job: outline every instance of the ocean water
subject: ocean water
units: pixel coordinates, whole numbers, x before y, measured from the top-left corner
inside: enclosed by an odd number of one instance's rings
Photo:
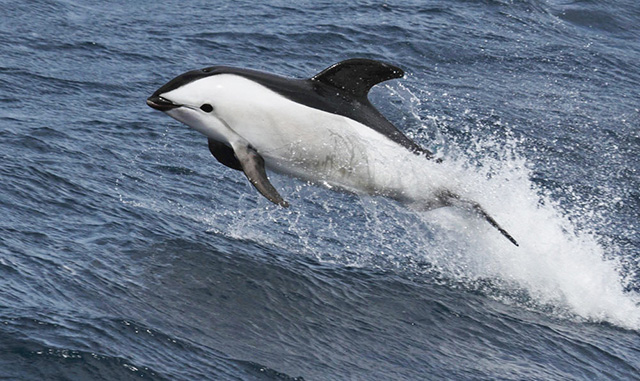
[[[287,380],[467,380],[547,380],[640,379],[640,5],[635,1],[489,0],[485,1],[225,2],[186,0],[178,2],[0,0],[0,378],[20,380]],[[420,214],[388,199],[337,192],[276,174],[269,175],[291,208],[274,207],[251,187],[242,174],[222,166],[209,154],[205,137],[145,105],[146,98],[168,80],[185,71],[218,64],[251,68],[299,78],[309,77],[335,62],[354,57],[378,59],[403,67],[407,76],[375,87],[369,98],[407,136],[444,159],[434,177],[480,202],[521,244],[516,248],[485,223],[463,211],[447,208]]]

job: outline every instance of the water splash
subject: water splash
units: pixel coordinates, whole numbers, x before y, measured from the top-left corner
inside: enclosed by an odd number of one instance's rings
[[[640,299],[637,294],[625,291],[625,276],[621,272],[618,249],[614,246],[605,247],[600,243],[596,234],[592,231],[576,229],[575,215],[566,214],[550,196],[529,180],[531,176],[524,160],[513,156],[513,152],[505,151],[501,165],[499,159],[485,159],[481,167],[467,167],[465,180],[472,184],[469,188],[477,200],[511,231],[520,243],[520,248],[513,248],[480,226],[463,220],[457,221],[458,226],[465,227],[470,232],[464,239],[468,244],[460,245],[455,233],[449,235],[450,242],[440,242],[440,244],[458,246],[458,255],[464,258],[464,270],[444,269],[455,277],[472,280],[489,279],[503,291],[491,296],[509,301],[511,292],[516,288],[526,291],[528,298],[518,298],[517,302],[538,308],[549,306],[558,314],[596,322],[608,322],[625,328],[640,329]],[[435,247],[430,247],[427,255],[440,263],[446,260],[446,253],[442,253]],[[448,224],[456,217],[443,214],[437,218]]]
[[[491,231],[460,213],[449,210],[436,211],[421,216],[435,222],[447,231],[446,238],[439,234],[430,242],[424,243],[423,259],[437,265],[443,273],[472,286],[479,280],[488,280],[500,290],[492,293],[493,297],[506,301],[514,301],[537,309],[551,307],[558,315],[596,322],[608,322],[624,328],[640,329],[640,295],[631,291],[625,291],[634,280],[620,265],[627,255],[612,243],[606,244],[591,226],[595,223],[606,223],[607,219],[593,214],[586,205],[575,205],[573,209],[563,207],[551,197],[551,193],[532,181],[533,173],[527,161],[519,152],[522,143],[507,131],[503,136],[473,137],[467,149],[460,147],[454,139],[449,145],[446,158],[461,188],[473,199],[481,203],[521,244],[520,248],[511,247]],[[422,116],[415,106],[420,106],[420,97],[404,86],[394,89],[395,95],[403,99],[402,105],[410,105],[413,117],[419,119],[423,128],[428,128],[432,121]],[[522,290],[529,296],[522,298],[521,292],[515,301],[511,296],[516,288]],[[450,258],[452,250],[456,257]],[[437,140],[447,139],[441,136]]]

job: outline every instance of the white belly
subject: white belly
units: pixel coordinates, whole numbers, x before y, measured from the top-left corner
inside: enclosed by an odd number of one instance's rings
[[[431,198],[437,189],[437,184],[425,187],[424,177],[432,166],[432,162],[414,154],[385,136],[351,119],[310,108],[284,99],[288,112],[283,113],[279,107],[276,112],[265,112],[262,126],[255,124],[256,119],[240,122],[234,125],[234,130],[249,141],[265,159],[267,167],[271,170],[300,178],[307,181],[338,187],[357,193],[380,194],[396,198],[414,200]]]

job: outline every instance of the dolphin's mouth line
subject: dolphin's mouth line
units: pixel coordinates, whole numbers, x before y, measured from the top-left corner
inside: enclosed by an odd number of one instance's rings
[[[169,100],[157,95],[153,95],[147,99],[147,105],[157,110],[162,111],[168,111],[175,108],[181,107],[183,105],[176,104]]]

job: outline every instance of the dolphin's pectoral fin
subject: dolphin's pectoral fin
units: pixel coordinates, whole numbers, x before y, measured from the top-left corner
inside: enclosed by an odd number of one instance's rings
[[[485,219],[488,223],[494,227],[512,243],[516,246],[519,246],[516,240],[491,217],[484,209],[481,205],[474,201],[463,199],[458,195],[447,190],[441,192],[438,196],[439,201],[443,203],[446,206],[453,206],[465,208],[474,212]]]
[[[233,149],[224,144],[210,138],[208,140],[208,146],[210,151],[215,158],[221,163],[228,167],[233,169],[243,171],[241,164],[236,157],[234,153]]]
[[[289,203],[285,201],[273,186],[267,177],[265,169],[264,160],[253,147],[246,145],[235,147],[234,151],[237,162],[241,165],[241,168],[253,186],[264,196],[270,201],[283,207],[288,207]]]

